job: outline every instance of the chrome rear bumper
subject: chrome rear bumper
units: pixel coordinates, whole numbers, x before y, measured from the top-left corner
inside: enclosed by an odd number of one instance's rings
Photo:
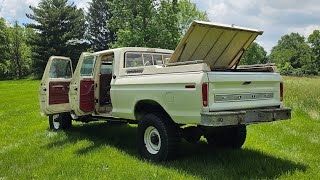
[[[241,125],[241,124],[245,125],[261,123],[267,122],[271,122],[279,120],[286,120],[291,118],[291,109],[286,107],[282,108],[278,108],[258,109],[251,110],[235,111],[211,112],[202,112],[201,115],[201,124],[199,125],[208,126],[214,126],[212,127],[224,126]]]

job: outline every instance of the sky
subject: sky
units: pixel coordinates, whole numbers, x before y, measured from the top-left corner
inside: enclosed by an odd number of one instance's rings
[[[284,35],[293,32],[297,32],[303,35],[307,38],[315,29],[320,29],[320,0],[258,0],[260,1],[252,0],[191,0],[191,2],[195,3],[200,10],[206,11],[211,22],[214,22],[228,24],[233,24],[240,26],[258,29],[264,31],[263,35],[257,38],[256,42],[263,46],[269,54],[272,47],[276,45],[278,40]],[[10,23],[17,19],[20,23],[27,23],[31,21],[24,15],[27,13],[31,13],[29,6],[36,6],[41,0],[0,0],[0,16],[6,19]],[[74,0],[74,3],[80,8],[87,9],[89,0]]]

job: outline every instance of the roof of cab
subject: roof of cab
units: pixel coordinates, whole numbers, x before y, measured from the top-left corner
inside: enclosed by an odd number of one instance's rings
[[[162,53],[168,53],[172,54],[174,51],[172,50],[156,48],[137,47],[124,47],[120,48],[111,49],[100,51],[99,51],[92,54],[97,55],[106,54],[112,52],[130,52],[128,51],[137,52],[145,52]]]

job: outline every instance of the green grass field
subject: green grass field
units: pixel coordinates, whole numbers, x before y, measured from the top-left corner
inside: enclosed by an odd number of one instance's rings
[[[274,178],[285,179],[320,179],[320,78],[301,78],[285,77],[285,105],[293,108],[293,116],[292,120],[248,126],[248,138],[241,150],[215,149],[209,148],[203,140],[195,145],[184,142],[182,145],[180,155],[176,161],[157,163],[152,163],[140,159],[135,146],[137,127],[126,125],[113,125],[106,122],[100,122],[85,124],[75,122],[72,129],[66,132],[53,132],[48,130],[48,122],[47,117],[41,117],[39,111],[38,98],[37,94],[39,81],[0,81],[0,179],[270,179]]]

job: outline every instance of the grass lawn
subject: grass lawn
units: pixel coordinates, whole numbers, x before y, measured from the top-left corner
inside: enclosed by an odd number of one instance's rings
[[[157,163],[151,163],[140,159],[136,149],[136,127],[127,125],[113,125],[106,122],[98,122],[86,124],[75,123],[72,129],[66,132],[53,132],[48,130],[48,122],[47,117],[41,117],[39,112],[38,93],[39,81],[24,80],[20,81],[0,81],[0,179],[270,179],[274,178],[285,179],[320,179],[320,78],[306,78],[284,77],[285,95],[285,105],[293,108],[293,116],[292,120],[248,126],[248,138],[241,150],[213,149],[207,146],[204,139],[199,143],[194,145],[183,142],[180,155],[176,161]]]

